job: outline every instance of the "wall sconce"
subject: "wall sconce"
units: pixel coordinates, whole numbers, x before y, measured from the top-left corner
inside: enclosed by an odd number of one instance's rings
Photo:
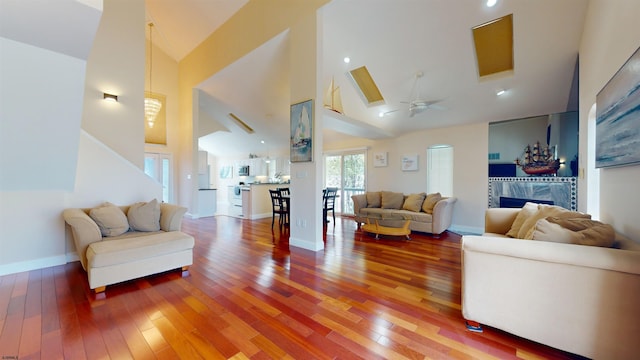
[[[117,95],[110,94],[106,93],[103,93],[103,99],[106,101],[114,102],[118,102],[118,98]]]

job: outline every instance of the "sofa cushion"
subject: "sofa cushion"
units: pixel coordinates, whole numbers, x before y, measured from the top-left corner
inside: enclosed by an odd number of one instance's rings
[[[140,231],[147,232],[160,230],[160,205],[156,198],[149,202],[139,202],[130,206],[127,215],[130,228],[135,231]]]
[[[365,209],[361,209],[360,214],[368,218],[375,219],[381,219],[390,217],[394,217],[393,216],[391,211],[387,209],[377,208],[363,208]]]
[[[152,234],[144,233],[148,236],[127,237],[125,238],[107,240],[93,243],[87,248],[87,261],[90,268],[97,268],[138,261],[138,260],[178,252],[184,250],[192,249],[194,245],[194,238],[184,233],[177,231],[170,232],[161,232]]]
[[[126,215],[124,213],[120,208],[109,202],[106,202],[101,205],[89,211],[89,216],[95,221],[104,237],[109,237],[121,235],[129,230],[129,226]]]
[[[402,209],[405,210],[416,212],[420,212],[426,195],[425,193],[420,193],[416,194],[412,194],[408,195],[403,204]]]
[[[615,238],[615,232],[612,226],[601,222],[583,218],[572,218],[564,219],[560,217],[549,217],[538,221],[532,234],[532,239],[535,240],[566,243],[573,244],[593,246],[610,247],[614,244]]]
[[[381,208],[386,209],[401,209],[404,202],[404,193],[385,191],[381,191]]]
[[[526,202],[525,204],[516,216],[515,220],[514,220],[510,229],[506,235],[510,237],[517,238],[519,232],[522,227],[523,223],[530,217],[538,211],[538,203]]]
[[[590,219],[590,215],[566,209],[559,206],[539,204],[538,209],[535,213],[525,220],[518,232],[518,238],[523,239],[532,239],[532,232],[535,230],[535,226],[538,220],[553,216],[565,219],[570,218],[585,218]]]
[[[427,194],[425,199],[422,205],[422,210],[426,213],[431,214],[433,213],[433,209],[437,203],[437,202],[441,200],[442,198],[441,194],[438,192],[439,193],[435,193]]]
[[[379,192],[367,192],[366,195],[367,207],[370,208],[380,208],[381,206],[381,193]]]
[[[417,222],[427,223],[431,223],[433,218],[432,214],[428,214],[423,212],[417,212],[406,210],[391,210],[386,218],[400,218],[404,220],[409,220]]]

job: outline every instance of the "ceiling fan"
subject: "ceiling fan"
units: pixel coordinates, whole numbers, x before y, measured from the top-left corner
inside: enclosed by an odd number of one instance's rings
[[[409,105],[408,110],[409,117],[413,117],[413,116],[429,109],[445,109],[437,104],[443,100],[428,100],[420,98],[420,92],[419,79],[425,75],[420,71],[415,74],[415,80],[414,89],[416,89],[416,94],[415,98],[409,101],[401,101],[401,103]],[[386,115],[401,110],[400,109],[393,110],[381,113],[380,114],[381,117]]]
[[[401,102],[409,105],[409,117],[413,117],[415,115],[427,110],[431,108],[438,108],[442,109],[443,108],[435,105],[435,104],[443,100],[428,100],[420,98],[420,90],[421,90],[419,81],[424,75],[422,71],[418,71],[415,76],[415,83],[414,87],[416,91],[416,95],[415,98],[408,102]]]

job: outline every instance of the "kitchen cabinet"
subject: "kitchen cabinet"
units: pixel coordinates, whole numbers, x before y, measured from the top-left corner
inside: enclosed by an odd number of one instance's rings
[[[288,157],[282,157],[276,159],[276,164],[275,173],[273,174],[280,172],[282,177],[283,176],[289,176],[290,174],[290,162]]]
[[[251,196],[252,191],[249,189],[243,189],[242,192],[242,216],[247,219],[251,219],[251,214],[252,210],[251,203]]]
[[[216,214],[217,208],[216,201],[217,203],[217,193],[216,189],[209,189],[205,190],[198,190],[198,217],[203,217],[212,216]]]
[[[252,158],[254,159],[250,159],[250,172],[251,176],[266,176],[267,170],[267,165],[264,158]]]

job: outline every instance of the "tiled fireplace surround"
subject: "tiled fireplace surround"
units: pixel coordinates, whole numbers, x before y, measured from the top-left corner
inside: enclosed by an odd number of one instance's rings
[[[523,199],[542,200],[553,201],[555,205],[561,206],[567,209],[577,211],[577,177],[490,177],[488,189],[488,204],[490,208],[500,207],[500,197],[507,197]]]

